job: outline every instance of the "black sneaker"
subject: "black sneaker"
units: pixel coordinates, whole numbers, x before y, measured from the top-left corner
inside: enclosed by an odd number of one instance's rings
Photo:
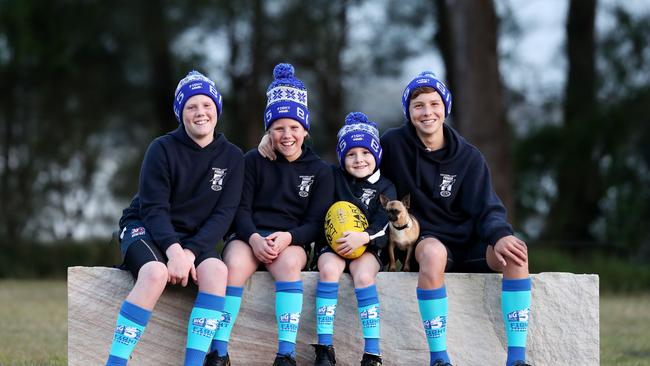
[[[533,365],[527,364],[525,361],[521,360],[517,360],[519,361],[515,361],[512,366],[531,366]]]
[[[231,366],[231,362],[230,361],[229,356],[227,353],[225,356],[219,357],[217,351],[216,351],[209,353],[206,357],[204,362],[204,366]]]
[[[273,365],[274,366],[296,366],[296,360],[289,355],[277,355],[275,359]]]
[[[314,362],[314,366],[332,366],[336,364],[335,351],[333,346],[331,345],[311,344],[314,348],[316,356]]]
[[[448,362],[446,362],[442,359],[438,359],[434,361],[433,366],[454,366]]]
[[[360,366],[380,366],[382,365],[382,361],[381,356],[368,353],[364,353],[361,362]]]

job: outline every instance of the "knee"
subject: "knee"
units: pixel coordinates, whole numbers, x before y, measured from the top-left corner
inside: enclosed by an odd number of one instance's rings
[[[417,253],[416,258],[420,267],[420,273],[425,276],[433,278],[444,274],[445,269],[447,262],[447,249],[442,243],[436,240],[437,241],[428,243]]]
[[[355,288],[364,288],[370,286],[374,284],[374,277],[372,274],[365,272],[354,273],[353,280]]]
[[[328,282],[334,282],[338,280],[340,273],[339,266],[331,261],[321,260],[318,265],[318,268],[320,275],[321,280]]]
[[[151,286],[163,286],[167,283],[168,277],[168,273],[166,265],[160,262],[149,262],[140,269],[138,273],[138,281],[143,282]]]
[[[214,258],[208,258],[199,265],[198,272],[202,275],[212,279],[227,278],[228,274],[228,269],[224,262],[218,259]]]

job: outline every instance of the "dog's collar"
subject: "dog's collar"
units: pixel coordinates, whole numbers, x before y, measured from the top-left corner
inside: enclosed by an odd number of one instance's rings
[[[396,230],[400,231],[405,229],[409,227],[410,227],[411,221],[410,219],[405,225],[401,226],[398,227],[393,225],[393,228]]]

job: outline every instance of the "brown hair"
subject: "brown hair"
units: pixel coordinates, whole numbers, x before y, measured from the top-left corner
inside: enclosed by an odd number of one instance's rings
[[[437,94],[437,90],[432,87],[428,86],[423,86],[414,89],[410,96],[409,101],[414,99],[418,97],[421,94],[431,93],[436,92]]]

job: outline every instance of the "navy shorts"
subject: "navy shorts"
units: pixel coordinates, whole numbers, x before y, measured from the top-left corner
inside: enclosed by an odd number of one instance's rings
[[[486,258],[486,252],[489,245],[479,242],[469,245],[448,245],[444,243],[447,253],[447,263],[444,272],[484,273],[492,273],[496,272],[488,266]],[[411,272],[419,272],[419,264],[415,258],[414,252],[411,259]],[[403,262],[406,256],[406,252],[397,250],[395,257]],[[435,238],[435,236],[429,235],[423,235],[417,241],[416,246],[423,240],[427,238]],[[383,251],[387,254],[387,249]]]
[[[318,260],[321,255],[325,253],[331,253],[338,254],[328,245],[321,245],[316,249],[314,257],[310,266],[312,271],[318,271]],[[374,250],[370,249],[365,249],[367,250],[363,253],[367,252],[373,254],[375,258],[378,262],[380,267],[380,271],[383,271],[385,264],[382,260],[381,256]],[[354,260],[341,257],[345,260],[346,264],[344,271],[345,273],[349,273],[349,269],[350,263]]]
[[[225,250],[229,243],[235,240],[238,240],[250,245],[246,240],[240,238],[234,233],[230,234],[224,241],[224,245],[221,254],[222,256]],[[306,266],[302,269],[303,271],[309,268],[309,260],[311,252],[311,246],[305,246],[294,244],[290,244],[293,245],[302,247],[305,252],[307,259]],[[259,234],[263,236],[267,236],[276,231],[259,230]],[[263,262],[258,265],[257,271],[267,271],[266,265]]]
[[[121,268],[129,270],[132,274],[134,278],[137,278],[139,270],[147,263],[155,261],[165,264],[169,261],[164,252],[155,244],[144,225],[141,221],[134,221],[127,224],[120,234],[120,250],[122,255],[123,261]],[[221,259],[215,248],[212,250],[201,253],[196,258],[194,263],[196,267],[206,259],[211,258]]]

